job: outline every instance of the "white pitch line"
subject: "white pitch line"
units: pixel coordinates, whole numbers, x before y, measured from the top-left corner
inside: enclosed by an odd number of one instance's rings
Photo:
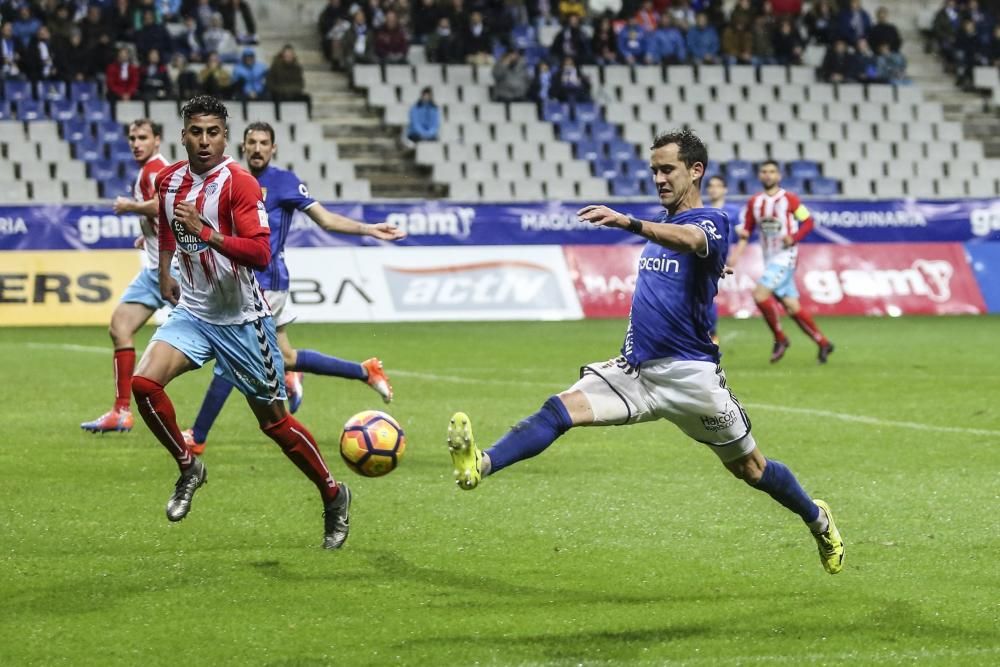
[[[25,344],[26,348],[39,349],[60,350],[76,352],[94,353],[107,354],[111,352],[110,347],[103,347],[69,344],[45,343],[34,343],[30,342]]]
[[[808,408],[804,408],[760,403],[742,403],[749,408],[804,415],[872,425],[932,432],[950,433],[1000,438],[1000,430],[993,430],[951,426],[941,426],[909,421],[888,420],[876,417]],[[427,380],[460,384],[516,386],[530,386],[551,389],[566,388],[566,384],[500,379],[485,379],[447,375],[431,374],[411,371],[391,370],[392,375]]]

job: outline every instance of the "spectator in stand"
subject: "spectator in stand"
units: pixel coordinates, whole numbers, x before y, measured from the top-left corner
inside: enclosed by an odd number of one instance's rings
[[[332,47],[336,38],[340,38],[348,25],[348,13],[343,0],[329,0],[320,15],[318,26],[323,52],[327,60],[331,62],[336,61]]]
[[[726,64],[753,64],[754,35],[744,22],[741,17],[731,23],[723,30],[721,45],[723,58]]]
[[[42,21],[33,14],[31,6],[27,4],[22,4],[18,10],[17,19],[13,21],[13,35],[18,41],[22,49],[27,48],[37,34],[38,30],[42,25]]]
[[[113,101],[134,99],[138,93],[140,82],[140,73],[139,68],[131,59],[131,54],[128,48],[123,47],[118,49],[116,60],[108,65],[105,72],[107,93],[109,99]]]
[[[215,13],[210,20],[210,27],[202,34],[202,40],[205,52],[215,52],[223,63],[235,63],[239,56],[239,48],[234,35],[224,28],[221,14]]]
[[[565,57],[569,57],[575,60],[590,61],[590,55],[586,37],[580,26],[580,18],[574,14],[563,20],[561,28],[554,38],[550,48],[550,53],[553,59],[560,61]]]
[[[975,66],[987,64],[986,49],[981,40],[974,21],[970,19],[964,19],[961,24],[961,28],[955,40],[955,60],[958,76],[956,84],[960,87],[966,88],[971,86],[973,81],[973,71]]]
[[[425,52],[427,61],[433,63],[443,63],[452,64],[462,62],[463,58],[462,46],[456,36],[452,34],[450,19],[446,16],[442,16],[439,20],[437,28],[425,41]]]
[[[654,7],[652,0],[643,0],[640,8],[635,15],[636,24],[647,34],[651,32],[657,28],[659,14]]]
[[[24,49],[22,61],[22,71],[28,79],[34,82],[42,80],[49,80],[58,78],[60,74],[57,68],[49,30],[46,25],[40,25],[35,35],[26,49]]]
[[[804,19],[809,40],[821,45],[829,46],[834,38],[835,16],[830,0],[819,0],[812,4]]]
[[[142,98],[146,100],[158,100],[167,99],[171,96],[172,90],[170,78],[165,65],[161,60],[160,52],[154,48],[148,50],[145,63],[141,66],[141,80],[140,89]]]
[[[411,142],[432,141],[437,141],[440,128],[440,112],[433,99],[431,87],[425,87],[421,92],[419,100],[409,110],[409,121],[406,132],[407,137]]]
[[[839,37],[847,41],[849,45],[855,46],[860,39],[865,38],[872,25],[870,16],[861,6],[861,0],[849,0],[849,5],[842,9],[838,17],[836,31]]]
[[[266,65],[256,60],[255,51],[251,48],[247,48],[242,52],[241,61],[233,68],[233,85],[238,98],[248,100],[268,99],[266,84],[268,69]]]
[[[622,28],[618,35],[618,50],[624,63],[631,65],[648,63],[649,53],[646,33],[642,28],[637,17],[633,17],[626,26]]]
[[[382,27],[376,31],[374,48],[376,56],[381,63],[388,64],[405,64],[408,60],[409,43],[406,34],[399,22],[398,14],[391,9],[386,12],[386,20]]]
[[[0,78],[7,79],[16,79],[22,77],[21,64],[22,57],[20,44],[14,35],[13,24],[8,22],[0,25],[0,58],[2,58],[2,69],[0,69]]]
[[[172,50],[171,38],[166,28],[161,24],[156,22],[155,11],[147,9],[142,13],[142,27],[136,35],[136,43],[140,61],[146,61],[148,52],[154,48],[161,54],[170,54]]]
[[[774,54],[777,63],[781,65],[800,65],[803,48],[803,42],[794,21],[788,17],[783,17],[780,22],[778,29],[774,37]]]
[[[221,0],[218,5],[219,12],[222,16],[224,28],[235,36],[239,44],[254,44],[258,43],[256,23],[250,5],[240,0]]]
[[[775,16],[780,17],[786,16],[794,18],[799,16],[802,11],[803,4],[802,0],[771,0],[772,9]]]
[[[173,50],[180,53],[185,56],[186,60],[194,62],[199,62],[203,59],[204,53],[199,33],[197,22],[195,18],[191,16],[186,16],[183,20],[183,27],[175,36],[173,42]]]
[[[683,33],[674,25],[674,21],[670,13],[665,12],[660,15],[658,28],[648,36],[650,60],[656,64],[680,64],[687,61],[687,50]]]
[[[728,25],[732,25],[740,22],[745,26],[752,26],[758,12],[753,9],[750,0],[738,0],[730,15]]]
[[[575,16],[579,19],[586,18],[587,10],[582,0],[559,0],[558,5],[558,10],[559,18],[564,21],[571,16]]]
[[[465,63],[479,65],[492,65],[494,60],[493,55],[493,38],[483,21],[482,13],[474,11],[469,16],[467,25],[460,41]]]
[[[505,102],[527,101],[532,83],[532,79],[519,49],[514,49],[505,53],[492,69],[493,83],[493,97],[496,101]]]
[[[136,29],[134,13],[130,0],[116,0],[110,11],[108,21],[116,42],[135,42]]]
[[[876,23],[872,26],[867,35],[867,39],[873,50],[879,53],[882,44],[888,44],[891,51],[896,52],[900,51],[902,42],[898,28],[888,21],[888,10],[884,7],[879,7],[876,13]]]
[[[714,26],[710,24],[708,14],[703,12],[696,15],[695,23],[688,31],[686,37],[686,45],[692,61],[696,64],[717,64],[720,59],[720,45],[719,36]]]
[[[177,23],[181,21],[182,15],[181,9],[183,4],[182,0],[156,0],[156,5],[160,13],[161,20],[165,23]]]
[[[1000,23],[994,27],[990,42],[987,51],[987,57],[988,63],[994,67],[1000,67]]]
[[[196,20],[201,36],[212,27],[212,17],[217,13],[210,0],[197,0],[196,8],[185,13],[193,16]]]
[[[532,99],[540,104],[544,104],[547,101],[554,99],[555,77],[555,73],[551,69],[547,61],[543,60],[536,65],[535,72],[535,76],[531,86],[530,95]]]
[[[853,55],[849,52],[847,42],[843,39],[838,38],[828,47],[822,64],[820,68],[820,75],[823,80],[830,83],[840,83],[854,81],[856,77],[856,63]]]
[[[427,37],[435,31],[442,13],[435,0],[418,0],[413,6],[413,11],[411,16],[411,20],[413,29],[413,42],[419,44],[424,44]]]
[[[188,65],[188,62],[182,53],[175,53],[167,69],[173,96],[182,99],[189,99],[197,95],[200,86],[198,76]]]
[[[85,80],[94,78],[100,69],[95,65],[92,51],[87,48],[83,41],[82,32],[79,28],[74,28],[70,35],[68,42],[55,45],[55,57],[57,69],[64,80],[68,82]]]
[[[591,100],[589,79],[578,69],[573,59],[567,56],[563,58],[562,65],[554,77],[553,88],[554,97],[564,102],[572,103],[587,102]]]
[[[224,66],[218,54],[214,52],[209,52],[204,66],[198,73],[198,81],[202,93],[221,98],[229,98],[232,88],[232,75]]]
[[[877,64],[876,56],[870,47],[866,39],[859,39],[856,45],[854,56],[855,70],[855,76],[860,82],[869,83],[878,83]]]
[[[55,44],[69,40],[70,33],[76,25],[70,13],[70,7],[65,4],[60,4],[55,9],[51,17],[47,20],[46,24],[49,30],[51,41]]]
[[[591,44],[591,51],[594,61],[599,65],[605,65],[617,63],[619,59],[617,48],[617,40],[610,17],[606,16],[601,16],[595,28]]]
[[[773,32],[770,24],[771,20],[768,16],[760,15],[754,20],[753,39],[752,63],[756,65],[761,64],[772,64],[775,60],[775,53],[773,41]]]
[[[696,18],[696,13],[688,0],[674,0],[670,3],[668,12],[671,17],[673,24],[683,30],[695,24]]]
[[[978,0],[967,0],[962,16],[963,19],[972,20],[976,27],[976,31],[983,43],[987,42],[990,36],[990,32],[993,26],[993,21],[990,16],[981,10]]]
[[[932,27],[932,31],[934,43],[939,52],[950,62],[955,62],[954,44],[959,31],[961,14],[957,6],[956,0],[945,0],[942,6],[935,15]]]
[[[468,24],[468,18],[469,14],[464,5],[464,0],[450,0],[450,2],[446,2],[441,15],[449,18],[449,22],[453,29],[457,31]]]
[[[895,85],[902,85],[909,84],[910,80],[906,76],[906,61],[904,56],[898,51],[892,51],[889,42],[882,42],[879,46],[879,50],[876,56],[876,77],[879,82]]]
[[[374,36],[367,22],[366,16],[363,10],[359,9],[354,12],[351,26],[344,35],[342,48],[343,68],[349,71],[354,64],[376,64],[377,60],[374,47],[375,43]]]
[[[278,54],[273,58],[269,71],[268,69],[266,86],[274,101],[303,101],[310,102],[311,98],[305,91],[304,72],[292,45],[286,44]]]

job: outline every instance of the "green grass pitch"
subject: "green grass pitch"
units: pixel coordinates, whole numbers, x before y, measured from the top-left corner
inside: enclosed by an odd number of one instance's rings
[[[666,423],[572,431],[542,455],[496,475],[471,494],[455,488],[443,438],[450,413],[468,411],[482,446],[575,380],[579,365],[615,355],[624,327],[622,322],[293,326],[289,334],[296,345],[359,360],[377,354],[384,359],[398,398],[388,409],[407,430],[409,445],[400,468],[384,479],[362,479],[347,471],[336,452],[342,422],[358,410],[382,407],[374,392],[355,382],[308,376],[300,419],[317,435],[333,470],[356,491],[350,539],[340,553],[321,550],[321,505],[313,488],[259,431],[241,398],[232,395],[203,455],[210,474],[187,519],[173,526],[163,514],[177,469],[138,418],[133,433],[92,436],[78,426],[109,408],[113,395],[107,335],[101,328],[0,329],[0,396],[4,424],[0,462],[0,665],[742,665],[881,664],[994,665],[1000,663],[1000,354],[1000,320],[978,318],[828,319],[821,322],[838,347],[827,367],[815,364],[815,346],[796,330],[786,359],[771,367],[769,337],[762,322],[722,320],[724,360],[731,386],[747,408],[762,452],[789,465],[809,492],[830,502],[848,545],[845,570],[833,578],[822,570],[809,534],[796,516],[729,476],[711,453]],[[210,377],[207,370],[180,378],[169,388],[184,427],[189,425]]]

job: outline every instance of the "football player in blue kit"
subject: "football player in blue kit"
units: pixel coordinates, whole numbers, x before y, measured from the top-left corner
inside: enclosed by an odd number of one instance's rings
[[[284,257],[284,248],[294,213],[301,210],[325,231],[356,235],[368,235],[380,240],[395,241],[405,237],[405,233],[388,223],[366,224],[329,211],[309,195],[306,185],[292,172],[270,164],[276,150],[274,128],[268,123],[254,121],[245,128],[242,147],[250,172],[261,186],[270,225],[271,261],[264,270],[256,272],[257,279],[271,308],[286,372],[285,379],[290,411],[296,412],[303,398],[302,375],[308,373],[365,381],[387,404],[393,397],[392,387],[379,359],[372,358],[360,363],[341,359],[312,350],[293,349],[285,330],[296,318],[290,303],[289,287],[290,283],[289,272]],[[208,433],[233,388],[231,384],[219,375],[214,375],[193,427],[183,432],[185,443],[195,455],[203,454]]]
[[[639,260],[638,274],[629,321],[619,357],[583,366],[580,380],[566,391],[548,398],[539,411],[519,423],[485,451],[476,446],[469,417],[460,411],[451,418],[447,438],[457,484],[466,491],[477,487],[483,478],[540,453],[573,426],[619,426],[666,418],[692,439],[709,447],[733,475],[767,494],[803,519],[816,541],[822,565],[832,575],[842,570],[845,546],[826,502],[809,497],[787,466],[763,456],[752,434],[749,418],[728,387],[717,345],[710,340],[711,306],[726,267],[729,221],[724,210],[703,207],[699,187],[708,161],[707,148],[696,135],[686,130],[657,135],[651,148],[650,166],[664,212],[658,221],[643,221],[597,204],[580,209],[578,216],[592,225],[621,229],[648,240]]]

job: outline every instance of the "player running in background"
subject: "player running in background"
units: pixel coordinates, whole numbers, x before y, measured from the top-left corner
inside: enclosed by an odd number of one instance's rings
[[[709,199],[708,208],[724,209],[725,205],[725,199],[728,192],[726,181],[721,175],[714,175],[707,180],[705,188],[706,193]],[[717,303],[713,299],[710,311],[710,321],[709,330],[712,341],[717,345],[719,344],[719,339],[717,330],[718,326],[718,308]]]
[[[228,110],[217,98],[202,95],[187,102],[182,110],[184,126],[182,139],[188,158],[162,170],[156,180],[160,234],[159,283],[162,296],[176,306],[154,334],[131,383],[139,412],[149,428],[178,464],[180,475],[165,510],[169,521],[180,521],[188,514],[195,491],[206,482],[206,467],[184,444],[171,400],[163,389],[175,377],[215,359],[215,373],[222,374],[245,395],[261,429],[316,486],[324,504],[324,548],[341,548],[348,535],[351,494],[346,485],[335,482],[311,433],[286,410],[282,362],[271,312],[253,271],[265,269],[270,259],[268,218],[259,183],[225,153]],[[180,259],[180,287],[167,268],[176,251]]]
[[[549,397],[538,412],[519,423],[484,452],[475,445],[470,420],[463,412],[451,418],[447,438],[457,483],[464,490],[474,489],[484,477],[540,453],[573,426],[624,425],[661,419],[670,420],[689,437],[708,446],[731,473],[799,515],[809,527],[817,543],[822,564],[833,575],[842,569],[844,545],[827,504],[809,497],[786,465],[764,457],[751,434],[749,419],[727,386],[717,346],[708,339],[708,312],[724,268],[728,247],[728,215],[720,210],[703,208],[699,188],[708,155],[700,138],[685,130],[658,135],[651,148],[650,164],[665,213],[658,222],[641,221],[603,206],[587,206],[578,212],[580,218],[596,226],[624,229],[648,240],[641,255],[629,323],[619,357],[583,366],[580,380],[561,394]]]
[[[242,148],[250,171],[261,186],[270,226],[271,262],[265,269],[255,272],[271,309],[277,332],[277,339],[286,371],[285,379],[291,413],[298,411],[303,395],[303,372],[365,381],[388,403],[392,400],[393,390],[379,358],[371,358],[361,363],[340,359],[312,350],[298,350],[292,347],[285,328],[296,319],[291,307],[289,293],[289,272],[285,262],[284,247],[294,212],[302,211],[326,231],[357,235],[369,235],[379,240],[394,241],[406,237],[404,233],[388,223],[367,224],[330,212],[310,196],[305,184],[292,172],[270,165],[277,148],[274,130],[270,123],[256,122],[248,125],[244,132]],[[203,454],[208,434],[233,387],[223,376],[215,374],[192,428],[184,431],[185,442],[195,454]]]
[[[130,431],[133,426],[133,417],[130,410],[131,382],[135,361],[134,335],[158,309],[168,304],[160,295],[158,279],[157,199],[153,184],[156,174],[168,164],[160,151],[162,126],[147,118],[132,121],[128,129],[128,141],[136,162],[141,166],[133,188],[133,199],[118,196],[113,205],[114,213],[139,213],[142,234],[136,241],[136,247],[144,247],[145,253],[144,266],[126,289],[112,315],[109,330],[114,349],[113,360],[116,394],[114,408],[95,420],[82,423],[80,427],[95,434],[113,431]]]
[[[822,333],[812,318],[801,306],[795,280],[798,251],[798,245],[814,227],[812,216],[796,195],[780,188],[781,175],[778,163],[773,160],[767,160],[760,164],[758,175],[764,190],[752,196],[742,212],[739,233],[740,239],[731,257],[730,266],[735,267],[743,253],[754,229],[759,228],[761,249],[764,261],[764,272],[753,291],[753,297],[775,339],[770,360],[774,364],[783,357],[790,343],[781,326],[778,300],[798,326],[818,345],[818,363],[825,363],[834,349],[833,345]]]

